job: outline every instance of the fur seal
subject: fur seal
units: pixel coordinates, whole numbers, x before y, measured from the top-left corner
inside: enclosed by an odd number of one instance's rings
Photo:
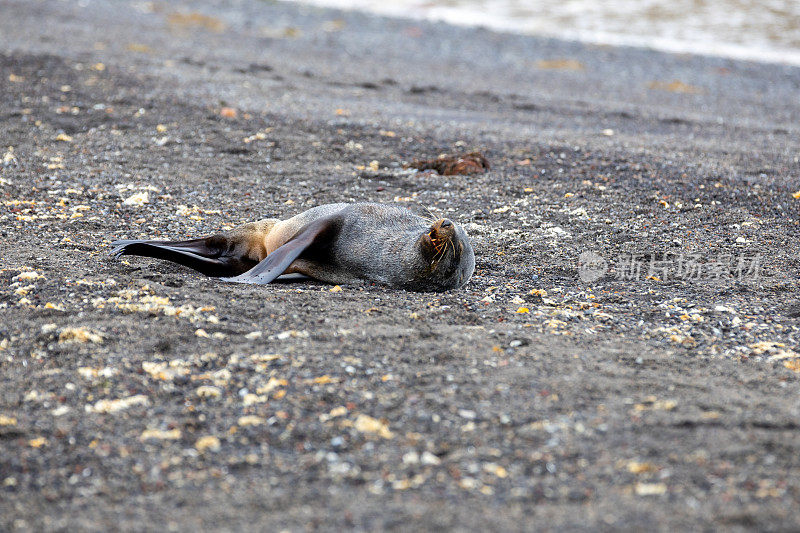
[[[242,225],[230,231],[203,238],[185,241],[121,240],[112,243],[111,256],[136,255],[168,260],[189,267],[206,275],[232,282],[266,284],[285,274],[299,273],[324,282],[339,284],[365,280],[411,291],[440,292],[461,287],[470,279],[475,267],[474,253],[468,237],[462,228],[446,218],[432,221],[419,216],[404,208],[374,203],[337,204],[319,205],[286,220],[268,219]]]

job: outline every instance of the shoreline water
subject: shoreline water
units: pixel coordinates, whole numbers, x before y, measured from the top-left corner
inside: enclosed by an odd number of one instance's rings
[[[768,35],[775,35],[763,28],[753,34],[750,41],[733,42],[715,34],[714,28],[707,27],[693,30],[692,37],[677,37],[666,35],[677,31],[661,27],[654,21],[654,31],[646,36],[641,32],[611,31],[588,26],[572,19],[574,26],[564,25],[556,31],[549,29],[556,25],[553,20],[546,18],[516,18],[506,9],[491,14],[474,6],[437,5],[435,1],[415,6],[412,2],[379,3],[372,0],[283,0],[292,3],[304,4],[317,7],[360,11],[395,18],[440,22],[467,27],[484,27],[491,30],[605,46],[626,46],[680,54],[686,53],[716,57],[800,67],[800,48],[787,46],[778,40],[770,41]],[[747,16],[740,12],[738,19]]]

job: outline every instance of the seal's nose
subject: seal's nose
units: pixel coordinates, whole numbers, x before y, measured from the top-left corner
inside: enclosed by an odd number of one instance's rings
[[[440,227],[443,228],[451,227],[454,224],[448,219],[443,219],[440,224]]]

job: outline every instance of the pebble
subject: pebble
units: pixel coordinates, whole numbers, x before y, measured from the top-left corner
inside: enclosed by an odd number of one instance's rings
[[[199,453],[203,453],[207,451],[214,452],[218,452],[221,448],[221,443],[218,437],[212,435],[200,437],[196,442],[195,447]]]

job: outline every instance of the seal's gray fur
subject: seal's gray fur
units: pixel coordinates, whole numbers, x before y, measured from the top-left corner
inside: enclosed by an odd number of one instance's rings
[[[475,264],[474,253],[468,237],[461,227],[446,219],[431,222],[401,207],[373,203],[337,204],[315,207],[284,221],[268,219],[238,227],[230,232],[192,241],[117,241],[111,255],[141,255],[165,259],[186,265],[208,275],[222,277],[229,281],[252,283],[268,283],[285,273],[300,273],[322,281],[339,284],[365,280],[407,290],[422,291],[443,291],[462,287],[473,274]]]

